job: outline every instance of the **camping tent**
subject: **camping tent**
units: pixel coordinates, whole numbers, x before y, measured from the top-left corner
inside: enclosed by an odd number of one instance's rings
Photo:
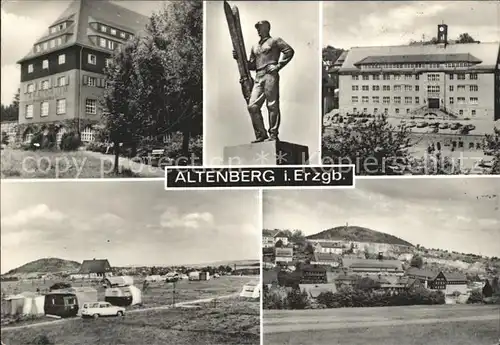
[[[192,281],[196,280],[200,280],[200,272],[196,271],[194,271],[189,273],[189,280]]]
[[[255,299],[261,298],[260,297],[260,284],[257,282],[249,282],[243,286],[242,290],[240,294],[240,297]]]
[[[105,282],[109,287],[120,287],[129,286],[134,284],[134,279],[130,276],[109,276],[111,277],[106,277]]]
[[[110,303],[116,306],[123,306],[123,307],[132,305],[141,304],[142,302],[142,295],[141,291],[136,287],[132,285],[131,286],[121,287],[115,287],[106,289],[105,294],[105,301]]]
[[[5,300],[7,303],[5,311],[12,315],[44,315],[44,303],[45,297],[29,292],[23,292],[23,293],[15,295],[8,296]]]

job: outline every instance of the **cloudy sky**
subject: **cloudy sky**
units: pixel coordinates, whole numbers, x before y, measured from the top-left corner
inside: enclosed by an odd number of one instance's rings
[[[323,2],[324,26],[323,46],[330,45],[339,48],[347,49],[354,46],[371,46],[407,44],[411,40],[421,40],[424,34],[427,40],[437,35],[437,25],[443,22],[449,25],[448,34],[449,39],[455,39],[460,34],[466,32],[476,39],[485,42],[500,41],[500,2],[494,1],[378,1],[331,1]]]
[[[295,49],[295,57],[280,73],[280,94],[282,118],[280,130],[280,140],[308,146],[312,162],[315,151],[319,151],[320,123],[320,114],[319,87],[320,81],[319,2],[255,2],[237,2],[240,13],[242,31],[248,56],[251,46],[259,41],[254,25],[258,20],[268,20],[271,24],[271,36],[281,37]],[[223,147],[245,144],[255,139],[251,123],[241,91],[237,65],[232,56],[232,45],[224,12],[222,1],[206,2],[206,61],[204,75],[206,79],[206,125],[205,150],[207,162],[211,164],[222,164],[216,159],[222,159]],[[264,104],[263,111],[264,120],[267,125],[267,110]]]
[[[229,260],[251,260],[259,258],[260,242],[259,206],[258,191],[165,191],[161,182],[142,181],[138,182],[78,182],[2,183],[1,204],[1,273],[31,261],[46,257],[54,257],[78,261],[95,258],[108,258],[112,265],[168,265],[206,263]]]
[[[45,0],[41,1],[31,0],[2,0],[1,11],[1,104],[10,104],[16,91],[19,86],[20,78],[20,73],[19,66],[15,63],[27,54],[32,47],[32,44],[47,30],[49,25],[70,5],[71,1],[59,0]],[[148,16],[156,10],[160,9],[164,3],[163,1],[130,1],[111,1],[129,9]]]
[[[264,228],[301,229],[305,234],[310,235],[334,227],[347,224],[365,227],[397,236],[414,244],[420,244],[429,247],[500,257],[500,178],[461,178],[455,179],[422,178],[418,179],[379,180],[365,179],[356,181],[356,189],[332,190],[272,190],[264,191]],[[481,197],[484,195],[497,195],[494,197]]]

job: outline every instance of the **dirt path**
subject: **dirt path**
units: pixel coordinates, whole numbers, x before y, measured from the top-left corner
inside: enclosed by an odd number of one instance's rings
[[[80,319],[78,316],[74,318],[60,319],[54,321],[50,321],[31,324],[18,326],[4,327],[1,328],[1,333],[5,332],[18,329],[23,329],[39,327],[64,323]],[[205,303],[210,302],[214,300],[227,299],[236,297],[240,294],[236,293],[235,294],[225,295],[202,299],[188,301],[176,303],[175,307],[191,306],[195,304],[201,303]],[[165,305],[167,306],[162,306],[140,309],[131,310],[126,312],[126,314],[135,314],[149,311],[170,309],[174,308],[170,305]]]

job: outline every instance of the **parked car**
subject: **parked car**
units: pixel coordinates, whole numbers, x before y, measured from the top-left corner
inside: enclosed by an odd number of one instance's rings
[[[419,128],[424,128],[428,126],[428,123],[426,122],[422,122],[418,123],[416,127]]]
[[[91,303],[84,303],[81,312],[82,318],[92,317],[93,318],[97,318],[103,316],[123,316],[125,313],[125,308],[116,306],[114,306],[108,302],[95,302]]]
[[[447,123],[441,123],[439,126],[440,129],[447,129],[449,128],[449,124]]]
[[[453,130],[457,130],[461,128],[462,126],[462,124],[460,123],[453,123],[455,124],[451,125],[450,129]]]

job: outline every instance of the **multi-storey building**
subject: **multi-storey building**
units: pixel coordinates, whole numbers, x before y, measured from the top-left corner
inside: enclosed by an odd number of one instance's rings
[[[471,125],[465,134],[481,136],[492,131],[495,121],[500,120],[500,76],[499,72],[500,56],[500,43],[452,43],[447,41],[446,35],[442,36],[442,31],[447,32],[447,25],[439,25],[438,44],[415,44],[399,46],[353,47],[348,52],[337,71],[339,75],[339,115],[365,114],[370,115],[386,114],[391,121],[412,123],[413,131],[420,132],[447,134],[451,135],[464,134],[461,130],[469,124]],[[463,138],[458,138],[454,146],[463,147]],[[474,142],[469,142],[468,148],[477,148]],[[442,122],[433,123],[434,119]]]
[[[75,131],[79,133],[83,142],[93,140],[93,127],[99,120],[103,110],[101,102],[106,84],[104,70],[112,54],[130,39],[144,30],[148,21],[147,17],[107,1],[76,0],[56,19],[33,45],[32,50],[18,62],[21,67],[21,75],[19,117],[19,134],[23,141],[29,141],[35,132],[53,125],[59,140],[66,131]]]

